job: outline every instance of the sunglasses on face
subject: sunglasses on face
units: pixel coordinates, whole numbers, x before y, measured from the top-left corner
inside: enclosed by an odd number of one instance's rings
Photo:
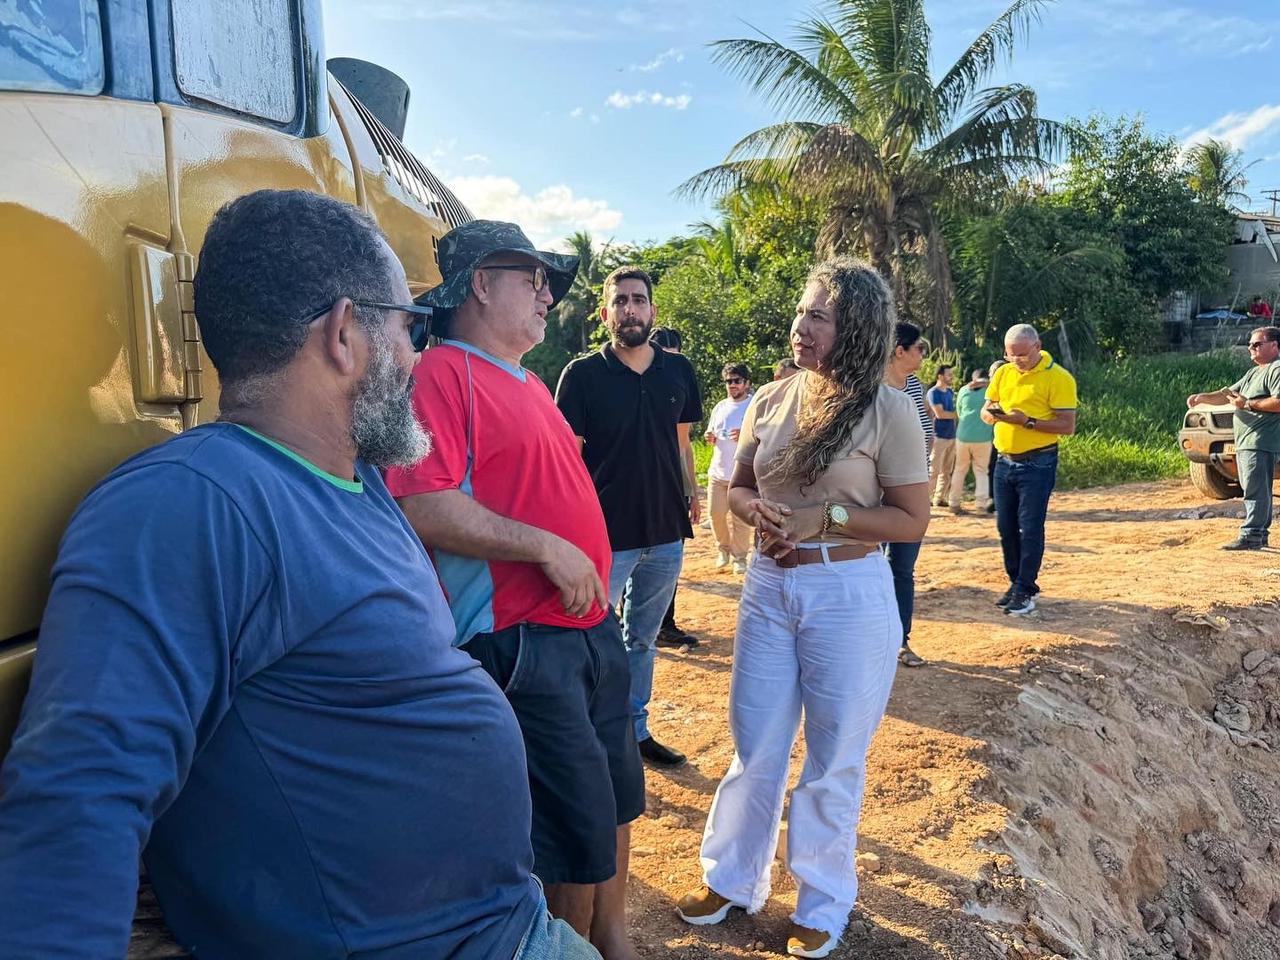
[[[1264,345],[1272,341],[1265,339],[1255,341],[1251,341],[1247,344],[1250,351],[1259,349]]]
[[[421,352],[426,348],[430,333],[431,319],[434,314],[434,308],[413,304],[395,304],[353,299],[353,305],[383,310],[393,310],[411,314],[414,318],[408,329],[409,336],[414,352]],[[301,323],[306,325],[325,315],[332,309],[332,304],[316,311],[303,319]]]
[[[742,384],[746,382],[744,378],[736,377],[732,377],[723,380],[723,383],[731,385],[736,384]]]
[[[540,292],[547,285],[547,276],[544,267],[537,265],[487,265],[480,268],[486,270],[495,270],[528,272],[532,274],[533,289],[535,293]]]

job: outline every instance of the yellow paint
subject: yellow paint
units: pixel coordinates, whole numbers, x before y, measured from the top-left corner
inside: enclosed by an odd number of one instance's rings
[[[449,227],[391,178],[355,109],[337,83],[331,83],[334,120],[322,136],[302,140],[229,116],[185,108],[100,98],[0,92],[0,288],[5,294],[4,376],[0,378],[0,606],[0,643],[38,628],[58,541],[74,508],[91,486],[123,459],[194,424],[216,418],[217,377],[202,349],[190,310],[190,274],[213,212],[233,198],[260,188],[304,188],[362,204],[382,226],[416,290],[440,281],[432,245]],[[6,742],[17,685],[23,684],[30,654],[0,653],[0,748]],[[181,558],[174,558],[175,583],[181,579]]]

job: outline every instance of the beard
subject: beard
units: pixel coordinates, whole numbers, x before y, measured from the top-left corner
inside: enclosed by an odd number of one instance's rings
[[[395,349],[389,337],[380,329],[366,330],[371,346],[370,360],[365,375],[357,385],[353,406],[351,435],[359,458],[379,468],[414,465],[431,452],[431,438],[417,420],[413,410],[411,398],[414,380],[411,375],[405,385],[400,385],[401,372],[395,360]]]
[[[619,325],[613,335],[615,342],[621,345],[634,348],[643,345],[648,340],[653,328],[653,320],[639,322],[638,326],[634,324]]]

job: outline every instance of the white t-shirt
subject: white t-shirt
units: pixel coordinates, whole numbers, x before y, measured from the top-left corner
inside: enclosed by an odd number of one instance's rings
[[[736,401],[727,397],[719,401],[713,409],[708,421],[707,432],[714,433],[716,437],[714,450],[708,471],[709,478],[724,481],[731,480],[738,441],[731,438],[730,431],[734,429],[741,429],[744,417],[752,396],[749,392],[742,400]]]

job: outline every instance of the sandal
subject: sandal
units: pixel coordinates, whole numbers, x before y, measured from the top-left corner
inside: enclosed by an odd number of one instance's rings
[[[909,646],[903,645],[898,652],[898,662],[904,666],[912,668],[919,667],[926,665],[926,661],[911,650]]]

